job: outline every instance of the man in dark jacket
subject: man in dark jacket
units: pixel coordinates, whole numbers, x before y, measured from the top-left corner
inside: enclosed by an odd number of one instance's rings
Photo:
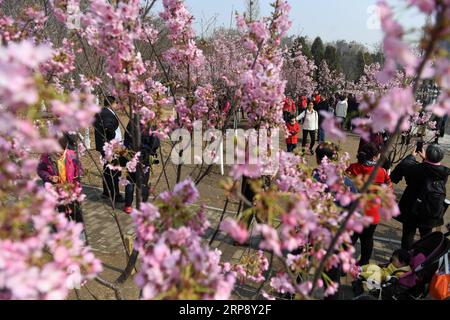
[[[450,174],[450,169],[440,164],[444,157],[444,150],[436,144],[432,144],[428,146],[425,155],[422,151],[419,155],[424,161],[420,163],[416,161],[415,154],[409,156],[402,161],[394,170],[391,175],[391,179],[393,183],[399,183],[404,177],[407,185],[399,204],[401,214],[395,219],[403,224],[402,241],[402,249],[409,249],[413,243],[417,228],[422,238],[432,232],[433,228],[441,226],[444,224],[443,214],[437,217],[430,216],[427,214],[413,214],[413,207],[420,195],[422,195],[423,186],[429,181],[441,181],[445,184]]]
[[[157,158],[157,151],[160,147],[160,139],[154,134],[150,134],[149,128],[142,128],[142,125],[139,125],[141,132],[141,144],[139,151],[141,152],[139,160],[143,167],[143,174],[141,178],[141,186],[140,188],[143,202],[147,201],[149,197],[149,186],[148,186],[150,175],[150,165],[159,163],[158,161],[152,159]],[[137,178],[135,172],[130,172],[127,176],[128,183],[125,188],[125,200],[124,213],[130,214],[132,210],[133,196]],[[129,150],[134,150],[133,145],[134,127],[132,121],[130,121],[127,126],[124,139],[124,145]],[[121,166],[126,166],[127,159],[122,159]]]
[[[109,142],[116,138],[116,132],[119,127],[119,122],[117,116],[113,110],[115,103],[115,97],[109,96],[104,99],[104,106],[101,111],[101,112],[96,115],[94,124],[95,132],[95,136],[96,150],[101,153],[103,158],[105,155],[103,148],[106,142]],[[124,202],[124,198],[120,195],[119,188],[119,183],[120,171],[110,170],[105,163],[103,169],[103,192],[102,197],[111,199],[116,202]]]
[[[443,116],[445,117],[436,117],[432,120],[437,122],[436,123],[435,138],[434,142],[437,143],[439,142],[439,138],[443,138],[445,134],[445,130],[447,121],[448,119],[448,115]]]
[[[345,127],[350,131],[352,131],[352,120],[358,116],[359,110],[359,104],[354,94],[350,94],[348,104],[348,109],[346,122]]]
[[[324,117],[321,113],[321,111],[329,112],[330,107],[327,99],[326,96],[322,96],[320,101],[315,108],[319,115],[318,124],[319,124],[318,133],[318,137],[319,143],[324,142],[325,140],[325,133],[323,129],[322,130],[322,125],[324,118]]]

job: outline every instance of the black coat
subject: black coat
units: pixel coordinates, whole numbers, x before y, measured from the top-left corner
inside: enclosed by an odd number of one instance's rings
[[[324,116],[321,115],[321,111],[325,111],[328,112],[329,110],[329,105],[328,101],[321,101],[315,108],[315,109],[318,113],[319,117],[318,121],[319,127],[320,127],[324,119]]]
[[[160,146],[160,139],[154,134],[150,135],[148,130],[144,130],[143,131],[141,127],[141,145],[140,149],[141,155],[140,160],[145,166],[149,166],[150,162],[149,157],[157,157],[157,151]],[[133,127],[130,121],[127,126],[126,131],[124,137],[124,145],[128,150],[133,150],[132,139],[132,133]]]
[[[103,156],[103,149],[105,142],[109,142],[115,138],[115,133],[119,126],[119,122],[115,114],[108,109],[109,108],[104,107],[95,117],[94,127],[95,129],[95,136],[96,150],[100,152]]]
[[[420,227],[432,228],[444,225],[443,217],[439,218],[435,218],[427,216],[417,216],[412,214],[411,210],[413,205],[421,192],[423,186],[428,179],[434,181],[444,181],[446,184],[449,174],[450,176],[450,169],[442,165],[436,166],[425,162],[421,163],[417,162],[411,154],[401,162],[398,165],[391,174],[391,179],[393,183],[397,183],[401,181],[404,176],[407,186],[399,202],[399,206],[401,214],[397,217],[395,219],[405,224]]]
[[[359,104],[358,102],[354,100],[350,100],[349,102],[348,109],[348,113],[355,113],[359,111]]]

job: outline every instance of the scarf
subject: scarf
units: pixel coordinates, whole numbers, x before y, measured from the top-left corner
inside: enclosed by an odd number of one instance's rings
[[[364,165],[369,166],[375,166],[376,165],[376,161],[369,160],[368,162],[367,160],[364,164]]]
[[[61,183],[65,183],[67,181],[66,168],[66,151],[64,151],[63,155],[56,161],[59,175],[59,178]]]

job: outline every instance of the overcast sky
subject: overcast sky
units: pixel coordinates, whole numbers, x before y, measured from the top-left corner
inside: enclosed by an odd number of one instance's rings
[[[292,8],[290,18],[293,23],[289,34],[304,35],[314,39],[318,35],[325,41],[332,41],[340,39],[354,40],[371,47],[382,39],[382,34],[380,30],[373,27],[376,17],[374,20],[373,10],[377,0],[288,0]],[[185,0],[186,4],[196,19],[195,26],[199,36],[210,20],[215,17],[215,27],[230,26],[230,21],[233,17],[232,25],[235,26],[234,14],[236,10],[242,13],[245,9],[245,0]],[[388,3],[393,5],[400,22],[409,28],[420,28],[426,18],[416,11],[407,9],[406,0],[387,0]],[[269,15],[272,10],[269,0],[259,0],[260,8],[260,15]],[[158,4],[155,9],[160,9],[162,4]]]

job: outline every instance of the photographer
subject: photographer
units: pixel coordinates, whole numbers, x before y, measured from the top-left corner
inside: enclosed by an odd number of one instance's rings
[[[445,186],[450,173],[450,169],[440,164],[444,157],[444,151],[438,144],[432,144],[427,147],[425,153],[418,145],[418,150],[403,160],[394,170],[391,175],[392,182],[397,183],[405,178],[407,186],[401,198],[399,205],[401,215],[394,218],[403,224],[402,243],[402,249],[409,249],[413,243],[417,228],[422,238],[432,232],[433,228],[441,226],[444,224],[446,190]],[[424,160],[420,164],[415,158],[416,154]]]
[[[153,159],[157,157],[157,151],[160,146],[160,139],[154,134],[150,134],[150,128],[146,127],[142,128],[142,125],[139,125],[141,132],[141,143],[139,151],[141,153],[139,161],[143,168],[141,180],[141,186],[142,202],[147,202],[149,195],[149,186],[148,186],[150,175],[150,168],[152,164],[158,164],[159,160]],[[135,184],[137,183],[136,172],[129,172],[127,176],[128,183],[125,188],[125,200],[124,213],[130,214],[132,210],[132,206]],[[131,120],[127,126],[124,140],[124,144],[127,149],[131,151],[133,150],[133,140],[132,140],[134,129],[135,128]],[[125,166],[130,159],[121,158],[121,165]],[[135,170],[139,170],[138,166]]]

